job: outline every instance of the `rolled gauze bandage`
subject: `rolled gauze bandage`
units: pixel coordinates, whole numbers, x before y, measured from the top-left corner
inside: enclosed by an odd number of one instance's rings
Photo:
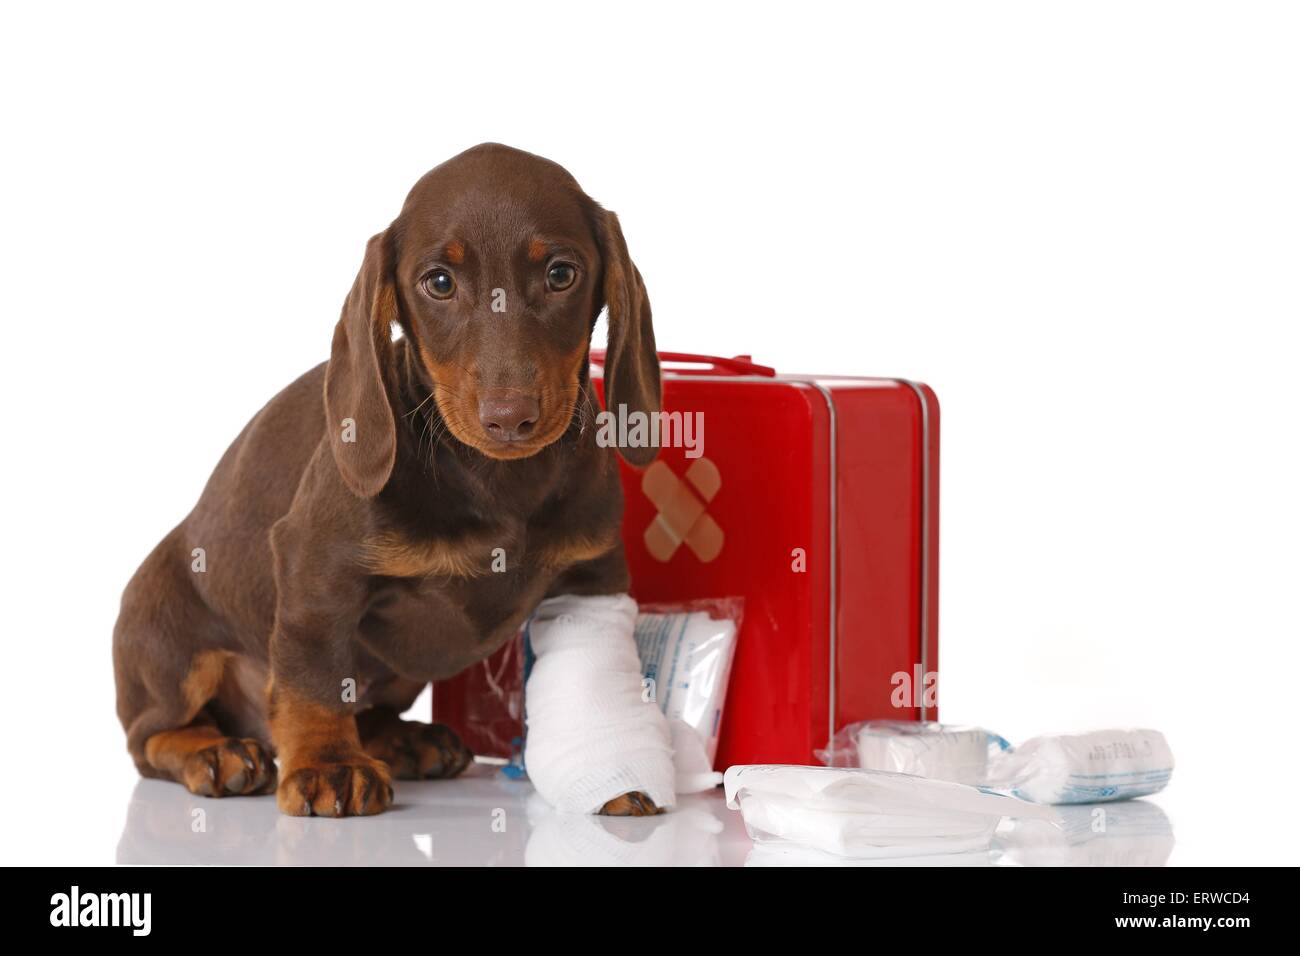
[[[1174,768],[1174,758],[1165,737],[1157,731],[1148,729],[1114,729],[1078,734],[1043,735],[1030,740],[1006,754],[990,768],[989,786],[1009,791],[1023,799],[1046,804],[1069,804],[1119,800],[1156,794],[1168,784]]]
[[[863,724],[857,738],[859,765],[867,769],[903,773],[977,786],[985,783],[991,740],[998,740],[982,728],[922,723],[887,721],[874,721]]]
[[[526,723],[525,766],[538,794],[559,811],[593,814],[611,799],[636,790],[646,794],[661,809],[675,804],[673,753],[668,723],[658,706],[643,695],[641,667],[633,637],[637,606],[630,596],[565,596],[543,600],[529,626],[528,637],[534,659],[525,688]]]

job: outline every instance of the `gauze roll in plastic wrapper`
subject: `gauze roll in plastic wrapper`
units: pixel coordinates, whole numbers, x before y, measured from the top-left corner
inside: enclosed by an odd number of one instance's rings
[[[525,689],[526,736],[525,759],[528,775],[541,797],[562,812],[594,813],[615,796],[641,791],[663,809],[675,804],[674,769],[670,727],[660,708],[644,700],[642,672],[633,635],[637,606],[629,595],[549,598],[540,604],[527,630],[533,658]]]
[[[772,765],[739,765],[728,768],[724,776],[727,805],[742,812],[748,833],[758,843],[802,846],[844,858],[864,859],[968,852],[989,847],[999,823],[1005,818],[1016,817],[1051,820],[1053,811],[968,786],[903,774],[858,769]]]
[[[1146,729],[1115,729],[1085,733],[1037,736],[1001,756],[990,769],[988,786],[1010,792],[1023,799],[1046,804],[1072,804],[1122,800],[1157,793],[1169,783],[1174,766],[1173,754],[1164,736],[1157,731]]]
[[[818,756],[827,764],[906,773],[933,779],[983,786],[1040,804],[1070,804],[1120,800],[1153,794],[1165,788],[1171,777],[1175,761],[1166,739],[1157,731],[1145,729],[1114,729],[1078,734],[1037,736],[1019,747],[1011,747],[1003,737],[979,727],[891,721],[869,721],[845,726]]]
[[[722,775],[712,770],[742,609],[741,598],[693,602],[685,605],[642,605],[636,620],[635,635],[638,653],[647,687],[672,726],[677,792],[685,794],[715,787],[722,782]]]
[[[817,756],[830,766],[845,766],[908,774],[977,786],[985,785],[992,756],[1010,747],[1006,740],[982,728],[925,722],[873,721],[853,725],[840,732],[826,749],[817,751]]]

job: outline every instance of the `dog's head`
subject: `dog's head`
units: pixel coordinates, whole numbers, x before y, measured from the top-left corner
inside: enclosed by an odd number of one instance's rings
[[[356,494],[370,498],[386,484],[396,458],[395,418],[391,402],[393,369],[392,324],[397,322],[415,352],[419,369],[453,438],[493,459],[513,459],[533,455],[564,434],[580,404],[592,329],[602,307],[608,307],[609,343],[605,375],[607,406],[649,413],[660,410],[660,378],[646,289],[628,253],[617,217],[590,199],[564,169],[542,157],[487,143],[462,153],[426,174],[411,191],[398,218],[385,232],[373,237],[335,332],[324,392],[333,452],[345,481]],[[634,464],[647,464],[655,448],[626,448],[619,451]]]

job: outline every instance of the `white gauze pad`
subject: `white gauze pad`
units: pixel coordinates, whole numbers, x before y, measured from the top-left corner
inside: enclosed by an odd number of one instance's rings
[[[732,765],[723,776],[728,807],[741,810],[749,835],[758,843],[792,843],[842,857],[869,858],[967,852],[988,847],[1001,819],[1021,817],[1051,820],[1050,810],[964,785],[901,774],[861,769],[770,765]]]
[[[656,704],[644,699],[641,666],[633,636],[638,606],[629,595],[609,596],[561,596],[541,602],[527,630],[534,659],[525,690],[526,735],[525,758],[528,775],[539,795],[559,811],[594,814],[610,799],[639,790],[664,809],[675,804],[673,750],[668,722]]]

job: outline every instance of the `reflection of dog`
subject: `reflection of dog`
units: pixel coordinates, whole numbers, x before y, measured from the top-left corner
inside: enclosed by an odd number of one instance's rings
[[[266,865],[455,866],[562,865],[707,866],[724,862],[720,837],[724,827],[720,814],[738,831],[730,862],[739,862],[747,845],[739,820],[718,801],[693,795],[682,797],[678,811],[645,819],[585,816],[555,812],[527,787],[477,769],[452,792],[432,784],[416,784],[397,809],[359,828],[340,827],[327,820],[282,816],[269,798],[214,803],[158,781],[139,781],[132,796],[115,858],[118,864],[179,865]],[[504,826],[488,826],[499,818]]]
[[[216,796],[266,792],[277,786],[270,746],[279,754],[278,803],[286,814],[339,816],[380,812],[392,802],[391,777],[452,776],[464,769],[471,757],[450,729],[399,720],[425,682],[449,677],[499,648],[547,594],[619,594],[629,586],[619,534],[622,500],[615,456],[595,443],[588,361],[590,335],[602,306],[608,306],[610,333],[605,379],[610,404],[649,414],[659,410],[660,382],[648,299],[615,217],[586,196],[567,172],[547,160],[501,146],[484,144],[454,158],[419,180],[392,226],[372,240],[335,330],[330,360],[290,384],[254,417],[221,460],[194,511],[151,552],[126,589],[113,640],[118,706],[132,755],[142,775],[175,779],[195,793]],[[607,803],[605,813],[656,812],[641,793]],[[654,458],[653,447],[621,449],[635,465]]]
[[[432,783],[416,784],[395,811],[357,828],[335,826],[332,820],[288,817],[277,812],[274,801],[268,798],[215,803],[159,781],[139,781],[131,798],[115,858],[118,864],[179,865],[350,865],[373,866],[467,865],[482,866],[517,864],[523,860],[530,832],[525,807],[531,789],[480,772],[450,793]],[[583,817],[594,822],[652,825],[675,815],[665,814],[647,820]],[[509,826],[488,828],[489,809],[508,818]]]

